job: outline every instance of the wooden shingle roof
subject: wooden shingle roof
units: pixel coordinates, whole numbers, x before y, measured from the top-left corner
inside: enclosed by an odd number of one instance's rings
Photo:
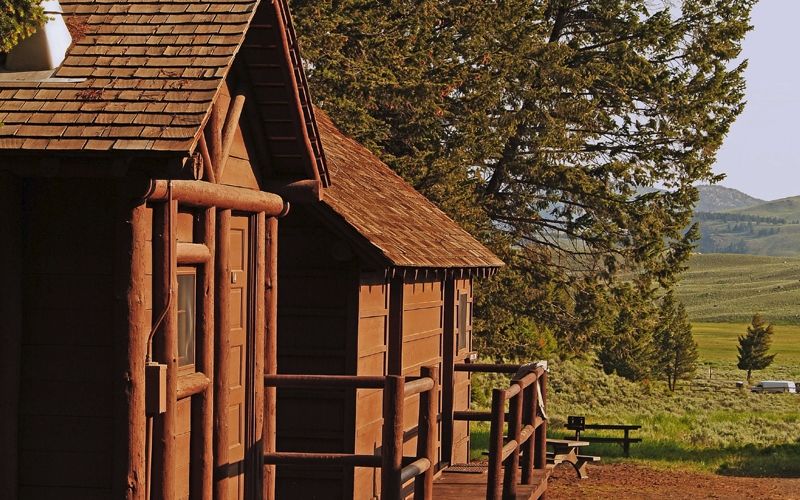
[[[244,65],[255,81],[251,82],[264,126],[264,140],[283,168],[308,171],[310,164],[326,186],[327,174],[306,84],[285,0],[61,0],[65,19],[83,36],[77,36],[62,65],[46,79],[16,79],[8,71],[0,75],[0,150],[39,150],[98,151],[120,150],[192,152],[215,99],[240,50],[245,53]]]
[[[407,183],[389,167],[363,146],[340,132],[326,114],[317,110],[317,120],[332,182],[322,202],[348,225],[366,239],[373,248],[390,266],[420,268],[496,268],[504,265],[501,260]]]

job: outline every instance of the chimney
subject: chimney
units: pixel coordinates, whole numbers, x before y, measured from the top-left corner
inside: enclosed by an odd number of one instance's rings
[[[58,0],[44,0],[41,4],[44,10],[47,20],[34,34],[23,40],[7,54],[5,66],[7,70],[16,71],[36,71],[55,69],[63,62],[67,50],[72,43],[72,39],[62,16],[63,12]]]

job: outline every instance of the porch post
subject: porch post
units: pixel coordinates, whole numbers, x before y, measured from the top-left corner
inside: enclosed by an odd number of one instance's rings
[[[267,276],[265,286],[265,303],[266,307],[265,330],[265,360],[264,373],[270,375],[277,374],[277,340],[278,258],[278,219],[271,216],[267,221],[266,242],[266,254]],[[265,407],[263,427],[263,448],[265,453],[271,453],[276,451],[276,387],[266,387],[264,395],[264,403]],[[268,500],[275,500],[275,490],[276,470],[275,465],[264,465],[263,497]],[[256,382],[263,385],[263,380]]]
[[[217,249],[215,265],[216,271],[215,337],[216,369],[214,380],[214,406],[214,499],[219,500],[226,500],[228,496],[228,454],[229,442],[228,431],[229,423],[227,418],[228,410],[228,391],[230,384],[227,376],[229,363],[230,345],[230,243],[231,209],[225,209],[218,212],[216,243]]]

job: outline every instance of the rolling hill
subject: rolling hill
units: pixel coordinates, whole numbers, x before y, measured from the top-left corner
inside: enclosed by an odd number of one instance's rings
[[[719,322],[748,323],[755,312],[763,312],[769,321],[786,324],[800,324],[800,258],[793,258],[722,254],[692,255],[689,264],[689,268],[676,288],[676,293],[686,307],[690,318],[694,322]]]
[[[713,211],[703,211],[698,208],[714,204],[704,200],[701,193],[701,200],[696,211],[695,219],[700,222],[701,234],[698,250],[703,253],[731,253],[773,256],[800,256],[800,196],[759,203],[749,206]],[[733,194],[734,199],[749,204],[754,198],[737,191],[741,196]],[[715,206],[726,206],[723,202]]]

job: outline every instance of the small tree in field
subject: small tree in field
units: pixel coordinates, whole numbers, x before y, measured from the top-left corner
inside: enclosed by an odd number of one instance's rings
[[[695,372],[698,355],[698,350],[684,306],[681,302],[675,300],[672,293],[668,293],[662,300],[659,312],[659,324],[656,328],[654,335],[654,340],[657,352],[657,372],[665,378],[671,391],[675,390],[678,379],[687,379]]]
[[[747,334],[739,337],[738,356],[738,362],[737,367],[742,370],[746,370],[748,384],[751,380],[751,372],[754,370],[761,370],[769,366],[773,361],[777,354],[767,354],[771,345],[773,330],[773,325],[768,322],[758,313],[753,316],[751,324],[747,327]]]

